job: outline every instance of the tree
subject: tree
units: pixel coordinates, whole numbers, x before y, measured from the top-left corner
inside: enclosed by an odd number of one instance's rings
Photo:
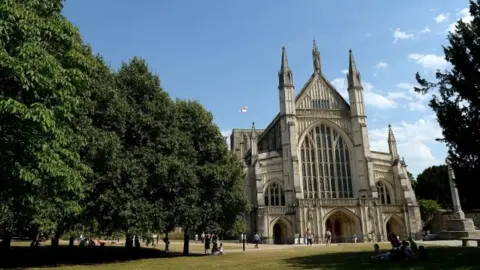
[[[184,254],[188,254],[188,234],[196,230],[221,234],[233,228],[238,221],[238,217],[249,211],[248,201],[244,193],[243,184],[244,174],[241,165],[234,155],[229,151],[225,141],[219,129],[213,122],[213,115],[208,112],[198,102],[177,100],[178,116],[180,129],[188,135],[194,149],[193,154],[197,180],[195,191],[195,202],[190,208],[192,217],[183,217],[182,220],[196,220],[188,224],[180,224],[185,232],[185,243]]]
[[[9,246],[12,231],[33,226],[52,232],[57,236],[68,225],[61,222],[81,212],[82,207],[79,203],[84,194],[84,181],[91,171],[82,163],[78,151],[84,141],[74,133],[75,117],[80,102],[79,94],[90,86],[89,73],[95,63],[88,48],[83,45],[78,30],[61,14],[63,0],[34,0],[30,1],[6,0],[0,3],[0,162],[0,169],[2,181],[0,188],[0,227],[5,228],[7,232],[4,243],[5,247]]]
[[[432,166],[426,169],[418,175],[417,180],[416,194],[419,198],[429,200],[433,200],[437,202],[442,208],[447,209],[451,209],[452,205],[452,200],[451,195],[450,184],[446,165],[442,165],[438,166]]]
[[[432,200],[419,199],[419,205],[421,216],[423,221],[427,223],[431,221],[440,208],[440,207],[436,201]]]
[[[470,23],[459,21],[456,25],[455,30],[448,35],[448,45],[443,47],[445,58],[452,66],[447,71],[436,70],[436,82],[430,82],[423,78],[417,73],[416,78],[420,86],[414,91],[425,93],[439,90],[438,94],[434,94],[429,104],[436,114],[439,124],[443,131],[443,138],[438,140],[446,143],[453,168],[457,177],[455,181],[460,194],[470,199],[464,202],[466,208],[480,207],[480,201],[474,199],[479,187],[478,175],[480,175],[480,98],[480,86],[479,82],[480,74],[480,50],[478,46],[480,42],[480,0],[470,2],[470,13],[473,19]]]
[[[118,72],[112,73],[105,67],[102,72],[98,72],[98,89],[92,99],[93,106],[89,115],[93,124],[90,148],[86,152],[85,156],[96,173],[96,177],[92,183],[92,192],[89,197],[89,216],[96,219],[103,233],[111,234],[117,231],[124,231],[127,235],[127,239],[131,240],[133,235],[142,235],[163,231],[165,226],[165,220],[173,210],[165,208],[169,201],[175,201],[176,190],[174,186],[179,182],[177,178],[188,166],[178,162],[176,150],[187,151],[189,150],[178,143],[180,139],[175,134],[175,106],[168,94],[161,89],[159,78],[150,71],[145,61],[135,57],[129,63],[124,63]],[[132,241],[126,241],[126,246],[131,247]],[[169,197],[165,196],[168,190],[173,195]]]

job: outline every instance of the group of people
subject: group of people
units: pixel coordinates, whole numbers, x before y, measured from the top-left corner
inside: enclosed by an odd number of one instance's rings
[[[202,233],[201,240],[203,244],[204,242],[205,254],[219,255],[223,255],[224,253],[223,247],[223,243],[220,243],[216,234],[206,234],[206,235]]]
[[[307,228],[306,230],[304,242],[305,242],[307,246],[312,246],[314,237],[314,234]],[[332,234],[328,228],[325,234],[325,244],[328,245],[326,246],[331,245]]]
[[[380,260],[395,261],[417,259],[422,260],[426,260],[428,255],[423,245],[418,247],[411,237],[407,240],[400,241],[398,236],[393,233],[388,234],[388,239],[392,246],[391,250],[385,253],[380,254],[372,256],[370,260]],[[375,253],[379,253],[379,244],[374,244]]]

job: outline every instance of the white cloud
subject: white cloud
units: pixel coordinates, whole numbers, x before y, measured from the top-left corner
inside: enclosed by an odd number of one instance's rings
[[[371,83],[367,82],[363,82],[364,94],[364,101],[366,105],[370,105],[379,109],[388,109],[397,107],[397,103],[393,100],[388,98],[388,96],[385,96],[375,91],[374,87]],[[346,100],[349,100],[347,88],[348,88],[347,80],[342,78],[337,78],[331,81],[332,84]]]
[[[449,25],[448,29],[446,30],[449,32],[454,32],[458,20],[460,20],[465,23],[470,23],[473,19],[469,11],[469,8],[465,8],[459,11],[459,17],[457,21]]]
[[[431,32],[431,29],[427,27],[423,28],[421,31],[420,29],[420,33],[424,34],[427,33]]]
[[[438,15],[433,19],[437,22],[435,23],[441,23],[447,20],[449,16],[449,14],[447,13],[442,13]]]
[[[434,116],[429,116],[412,123],[404,121],[391,127],[395,136],[399,155],[404,157],[410,171],[415,174],[419,173],[429,166],[441,164],[443,163],[443,157],[435,157],[430,149],[433,146],[441,145],[434,139],[442,137],[442,132]],[[383,128],[373,129],[369,131],[370,143],[372,150],[388,152],[388,146],[387,142],[388,134],[388,127]]]
[[[348,70],[346,69],[344,69],[340,71],[343,73],[346,74],[348,73]]]
[[[448,63],[443,56],[439,56],[434,54],[423,54],[413,53],[408,55],[409,59],[414,61],[418,64],[422,66],[427,69],[443,69],[447,67]]]
[[[228,146],[229,149],[231,149],[230,142],[230,136],[232,132],[231,130],[222,130],[221,133],[225,138],[226,136],[226,142]]]
[[[406,92],[395,91],[393,92],[388,92],[387,95],[390,98],[395,100],[399,99],[410,100],[414,99]]]
[[[423,111],[427,110],[427,107],[420,101],[416,101],[412,102],[409,102],[407,105],[410,111]]]
[[[415,99],[424,101],[430,98],[430,96],[415,92],[415,89],[413,89],[417,86],[418,88],[418,85],[413,85],[409,83],[403,82],[396,84],[396,87],[403,90],[407,90],[407,94],[415,98]]]
[[[398,39],[399,40],[413,39],[414,37],[413,33],[410,33],[403,31],[402,32],[400,28],[396,28],[393,34],[394,41],[393,42],[393,43],[397,43]]]
[[[376,63],[375,67],[378,68],[386,68],[388,67],[388,63],[387,63],[380,61],[377,63]]]

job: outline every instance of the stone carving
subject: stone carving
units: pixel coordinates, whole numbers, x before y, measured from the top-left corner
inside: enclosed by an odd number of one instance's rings
[[[313,208],[309,207],[307,211],[307,214],[308,220],[312,221],[313,219]]]

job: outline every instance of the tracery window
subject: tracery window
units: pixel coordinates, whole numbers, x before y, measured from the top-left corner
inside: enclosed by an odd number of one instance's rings
[[[330,100],[326,99],[316,99],[312,100],[312,107],[315,109],[331,109],[331,105]]]
[[[306,136],[300,148],[302,186],[304,198],[353,198],[350,152],[344,140],[335,130],[328,126],[322,124],[312,129]]]
[[[390,204],[392,203],[391,196],[389,190],[386,185],[386,184],[381,181],[376,182],[376,186],[378,193],[379,200],[381,204]]]
[[[285,197],[283,188],[276,183],[271,183],[267,188],[264,195],[265,203],[266,206],[285,206]]]

